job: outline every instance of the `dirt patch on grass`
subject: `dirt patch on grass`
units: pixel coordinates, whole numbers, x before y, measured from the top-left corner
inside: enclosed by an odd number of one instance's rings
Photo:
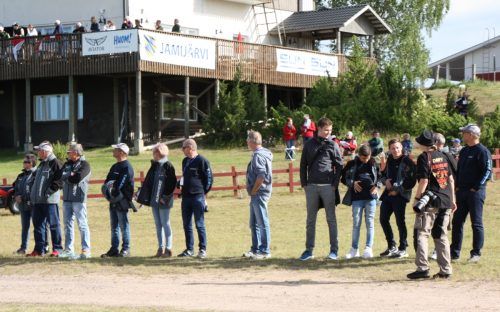
[[[335,278],[334,272],[322,270],[316,271],[261,271],[245,272],[214,270],[191,272],[187,274],[176,274],[162,275],[160,266],[157,276],[115,275],[107,274],[51,275],[41,274],[0,276],[0,303],[55,305],[85,305],[119,307],[150,307],[186,310],[245,311],[323,311],[396,310],[400,311],[433,310],[461,311],[466,310],[497,310],[500,293],[500,281],[480,282],[461,282],[428,280],[419,282],[400,280],[386,282]]]

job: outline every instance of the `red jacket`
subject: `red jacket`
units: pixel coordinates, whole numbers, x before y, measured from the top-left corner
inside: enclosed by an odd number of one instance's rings
[[[294,125],[293,124],[290,128],[287,123],[283,128],[283,137],[284,141],[296,140],[296,133],[297,131]]]
[[[306,138],[311,138],[314,136],[314,132],[316,132],[316,126],[314,122],[312,120],[309,126],[309,127],[302,126],[302,136]]]

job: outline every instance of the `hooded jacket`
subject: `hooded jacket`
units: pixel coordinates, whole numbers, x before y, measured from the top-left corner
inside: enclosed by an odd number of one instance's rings
[[[61,178],[63,182],[63,201],[72,202],[86,202],[88,191],[90,177],[91,173],[90,166],[86,160],[82,157],[75,162],[69,160],[63,165],[62,174]]]
[[[60,199],[60,193],[59,191],[62,187],[62,182],[61,178],[62,174],[62,162],[56,158],[55,154],[51,154],[45,159],[40,161],[35,173],[35,177],[33,183],[30,194],[31,204],[58,204]]]
[[[137,202],[144,205],[163,208],[170,208],[170,198],[173,198],[173,194],[177,182],[175,173],[175,169],[171,163],[165,158],[159,161],[151,161],[151,166],[147,173],[144,181],[137,195]],[[160,204],[160,199],[163,199],[164,204]]]
[[[253,152],[251,160],[248,165],[247,168],[246,178],[247,180],[246,186],[249,196],[255,184],[256,180],[260,177],[264,178],[263,184],[261,186],[258,191],[258,194],[270,194],[272,191],[272,164],[273,156],[270,150],[260,147]]]
[[[340,180],[341,172],[343,166],[343,162],[339,147],[336,143],[329,139],[318,137],[316,137],[306,143],[302,152],[300,164],[300,176],[301,186],[303,187],[309,184],[328,184],[338,188]]]
[[[34,178],[35,168],[29,170],[23,169],[21,173],[17,177],[13,184],[14,188],[14,196],[21,196],[22,200],[21,204],[19,206],[20,210],[26,211],[31,209],[30,200],[30,189]]]

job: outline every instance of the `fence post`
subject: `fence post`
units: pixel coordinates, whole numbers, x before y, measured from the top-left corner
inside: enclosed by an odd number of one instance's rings
[[[2,180],[2,185],[5,185],[3,186],[7,185],[7,180],[8,179],[4,178]]]
[[[475,81],[476,79],[477,69],[476,64],[473,64],[472,69],[472,81]]]
[[[233,194],[236,199],[238,196],[238,181],[237,174],[235,166],[231,166],[232,179],[233,189]]]
[[[289,174],[289,192],[292,193],[294,192],[294,183],[293,168],[293,162],[290,161],[289,164],[288,172]]]
[[[500,148],[496,148],[495,151],[495,157],[496,155],[495,164],[495,168],[492,168],[493,172],[495,172],[496,170],[495,178],[498,179],[500,175]]]

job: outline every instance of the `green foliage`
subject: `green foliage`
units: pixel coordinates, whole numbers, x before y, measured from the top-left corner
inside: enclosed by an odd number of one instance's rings
[[[262,129],[265,124],[266,118],[266,110],[263,96],[259,89],[259,85],[254,83],[245,83],[243,86],[244,95],[245,99],[245,106],[246,118],[249,128],[259,131]]]
[[[486,146],[491,149],[500,147],[500,106],[497,104],[495,111],[486,115],[483,121],[481,130],[482,134],[481,135],[481,142]]]
[[[66,161],[67,155],[67,145],[62,143],[59,141],[58,141],[53,144],[53,152],[56,157],[57,158],[62,161]]]
[[[455,84],[448,80],[444,79],[441,79],[436,82],[435,81],[429,89],[433,90],[436,89],[444,89],[451,88],[455,86]]]

